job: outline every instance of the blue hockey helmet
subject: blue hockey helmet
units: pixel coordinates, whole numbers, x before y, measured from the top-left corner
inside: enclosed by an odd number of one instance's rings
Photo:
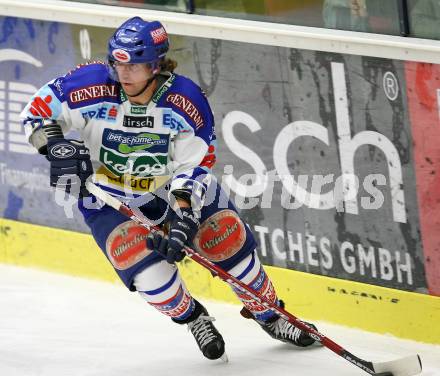
[[[139,17],[133,17],[122,24],[115,32],[109,40],[108,47],[108,59],[110,63],[117,61],[125,63],[148,63],[152,65],[154,71],[158,71],[158,64],[165,56],[169,48],[169,42],[167,33],[162,24],[158,21],[148,22]]]

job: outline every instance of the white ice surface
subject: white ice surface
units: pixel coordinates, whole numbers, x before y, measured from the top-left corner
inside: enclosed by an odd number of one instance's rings
[[[203,358],[191,334],[187,332],[186,326],[178,326],[146,304],[137,294],[129,292],[121,286],[16,267],[0,265],[0,376],[187,376],[264,376],[317,376],[322,375],[343,376],[368,375],[326,348],[298,349],[272,340],[253,321],[240,318],[238,306],[205,302],[211,314],[217,318],[216,324],[225,339],[229,362],[210,361]],[[370,361],[384,361],[416,353],[421,355],[424,366],[423,376],[440,376],[440,347],[373,334],[318,322],[322,332],[357,356]]]

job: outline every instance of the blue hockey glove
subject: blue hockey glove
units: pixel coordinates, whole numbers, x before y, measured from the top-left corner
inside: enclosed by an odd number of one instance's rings
[[[164,233],[161,231],[155,231],[149,233],[146,240],[148,249],[156,251],[160,254],[166,258],[168,244],[168,240]]]
[[[93,170],[90,158],[90,152],[81,141],[60,139],[49,139],[47,147],[48,151],[47,158],[50,162],[50,186],[64,189],[66,193],[79,193],[79,198],[88,195],[85,185],[87,178],[93,174]]]
[[[149,234],[147,238],[147,246],[149,249],[153,249],[160,253],[170,264],[181,261],[185,256],[183,249],[185,245],[192,247],[192,242],[199,228],[199,222],[190,208],[180,208],[182,219],[177,214],[170,223],[168,238],[165,237],[163,233],[157,232]]]

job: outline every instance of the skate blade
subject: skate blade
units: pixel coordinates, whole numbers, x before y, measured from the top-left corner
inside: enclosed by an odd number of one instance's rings
[[[227,352],[223,353],[223,355],[219,358],[222,362],[227,363],[228,363],[229,360],[227,354],[225,353]]]

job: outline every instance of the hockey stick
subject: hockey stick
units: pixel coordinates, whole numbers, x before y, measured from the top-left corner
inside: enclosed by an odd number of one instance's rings
[[[233,286],[254,299],[261,304],[279,315],[303,331],[307,332],[311,337],[338,355],[357,366],[369,374],[379,376],[411,376],[419,374],[422,369],[421,358],[417,355],[408,356],[396,360],[385,362],[373,362],[364,360],[354,355],[330,339],[313,328],[309,326],[290,313],[270,301],[248,286],[189,247],[183,248],[188,256],[196,262],[204,267],[224,281]],[[152,231],[156,231],[160,230],[158,227],[146,222],[135,214],[129,207],[94,184],[89,181],[86,186],[87,190],[103,202],[131,219],[140,225]]]

